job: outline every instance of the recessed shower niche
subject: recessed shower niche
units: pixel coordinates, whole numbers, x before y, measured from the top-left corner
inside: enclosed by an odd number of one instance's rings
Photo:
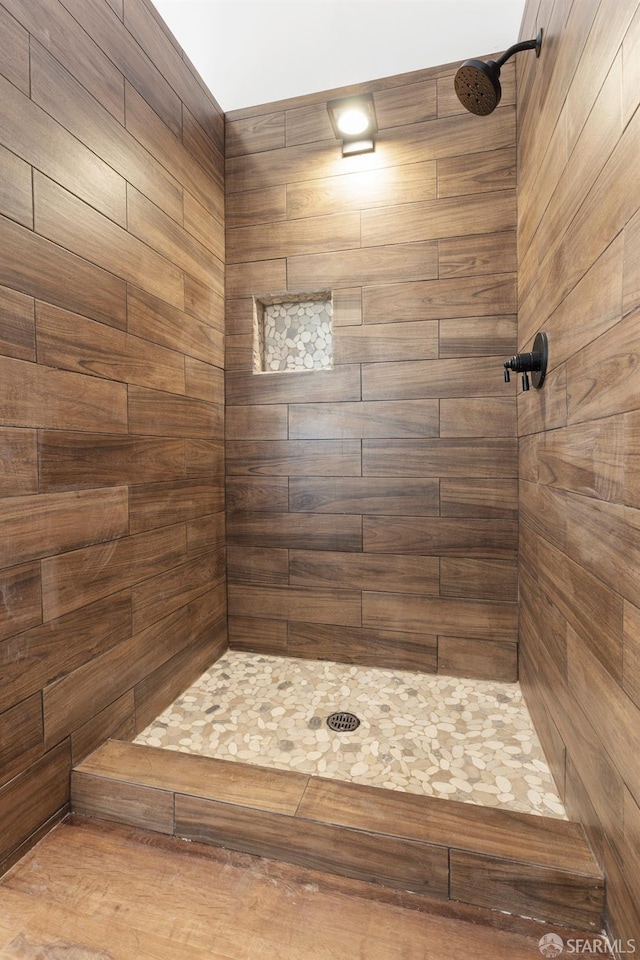
[[[288,292],[254,296],[253,373],[298,372],[312,370],[327,370],[333,368],[332,327],[333,308],[331,291],[292,293]]]

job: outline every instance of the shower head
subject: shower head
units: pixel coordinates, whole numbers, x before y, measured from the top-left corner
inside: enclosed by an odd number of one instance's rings
[[[493,112],[500,102],[501,96],[500,71],[502,66],[512,55],[523,50],[536,49],[536,58],[540,53],[543,32],[541,28],[536,39],[516,44],[508,49],[497,61],[490,60],[486,61],[471,59],[464,62],[457,71],[454,81],[455,90],[459,100],[468,111],[479,116],[485,116]]]

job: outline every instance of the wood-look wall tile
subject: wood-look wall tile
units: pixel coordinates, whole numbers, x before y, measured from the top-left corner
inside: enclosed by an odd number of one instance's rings
[[[444,478],[441,482],[440,490],[441,516],[446,517],[502,518],[516,520],[518,516],[518,481],[514,479],[473,480]]]
[[[638,398],[630,372],[640,361],[640,310],[636,310],[567,362],[567,399],[568,421],[574,423],[638,409]],[[619,362],[621,357],[625,358],[624,365]]]
[[[8,0],[7,6],[35,40],[75,78],[79,81],[104,108],[120,123],[124,123],[124,82],[121,73],[95,42],[91,33],[83,30],[61,2],[48,2],[39,12],[18,0]]]
[[[362,287],[353,287],[351,288],[342,288],[333,292],[333,328],[353,326],[362,324]]]
[[[186,523],[187,546],[187,557],[192,558],[214,551],[221,547],[225,548],[225,513],[218,513],[206,518],[200,518],[196,521],[190,521]]]
[[[458,360],[444,359],[400,361],[393,363],[362,364],[362,395],[364,400],[389,400],[431,398],[443,399],[452,397],[469,398],[494,396],[504,385],[502,381],[487,382],[486,371],[493,364],[499,372],[504,362],[502,358],[491,358],[481,364],[475,359],[467,358]]]
[[[209,479],[216,478],[222,482],[224,475],[224,445],[222,441],[216,441],[193,439],[185,439],[184,443],[185,453],[185,476],[190,477],[205,477]]]
[[[640,212],[627,224],[624,230],[623,277],[623,294],[622,311],[625,316],[640,306],[640,268],[639,264],[640,238]]]
[[[32,40],[31,55],[31,96],[46,112],[127,180],[175,219],[182,217],[182,186],[125,128],[120,120],[97,101],[80,79],[66,71],[59,61],[38,43]],[[120,97],[123,103],[124,93],[120,76]],[[104,82],[105,73],[100,73],[99,81]]]
[[[479,356],[499,356],[503,354],[514,354],[517,350],[517,318],[513,316],[489,316],[469,318],[444,319],[440,321],[440,358]]]
[[[132,627],[134,634],[189,603],[221,582],[224,578],[225,560],[223,548],[219,548],[214,552],[197,557],[166,572],[134,585],[131,590],[132,602]]]
[[[436,321],[418,321],[414,322],[369,325],[358,327],[349,327],[336,331],[334,335],[334,363],[397,361],[402,361],[434,358],[438,356],[438,326]]]
[[[26,294],[122,329],[126,328],[126,285],[123,280],[50,242],[4,217],[0,217],[0,243],[4,252],[0,266],[0,283]]]
[[[139,0],[128,0],[124,12],[124,22],[127,29],[138,42],[151,60],[160,70],[162,74],[195,116],[215,147],[221,148],[223,141],[223,121],[211,95],[207,95],[203,86],[194,75],[182,57],[181,48],[176,48],[175,41],[161,17],[152,5]]]
[[[224,372],[222,368],[185,355],[184,359],[185,379],[185,394],[190,397],[200,399],[212,403],[224,403]]]
[[[324,550],[350,552],[360,552],[362,548],[362,516],[273,513],[243,513],[230,517],[228,535],[229,544],[259,547]]]
[[[623,485],[625,472],[624,451],[629,438],[625,431],[624,417],[609,417],[547,432],[537,446],[538,470],[538,480],[544,484],[600,499],[621,502],[623,498]]]
[[[68,741],[64,741],[47,753],[29,768],[0,789],[0,815],[3,825],[0,855],[3,859],[38,829],[40,825],[66,806],[69,796],[70,746]]]
[[[226,436],[231,440],[286,440],[288,435],[288,407],[284,404],[279,405],[262,405],[236,406],[230,407],[225,416],[225,426]],[[304,439],[304,437],[292,435],[292,439]]]
[[[5,643],[0,644],[0,663],[5,683],[0,693],[0,710],[4,710],[37,692],[44,687],[129,637],[131,630],[131,599],[129,590],[125,590],[111,595],[100,601],[53,621],[32,627]]]
[[[186,211],[188,206],[185,198],[185,227],[175,221],[133,187],[129,185],[127,189],[127,229],[130,236],[135,237],[166,260],[171,274],[180,268],[205,284],[210,282],[212,274],[224,272],[219,257],[198,241],[187,229]],[[176,297],[164,295],[166,299],[180,307],[184,305],[184,289],[179,281]],[[148,290],[149,284],[127,275],[127,279]],[[151,284],[152,288],[162,294],[163,286]]]
[[[228,648],[226,617],[221,617],[217,624],[145,677],[134,688],[135,704],[136,732],[140,732],[157,717],[202,675]]]
[[[175,612],[146,628],[47,687],[44,692],[44,711],[45,741],[47,745],[54,744],[80,727],[90,718],[199,637],[215,628],[225,610],[224,588],[216,587]]]
[[[300,476],[360,476],[361,470],[360,442],[356,440],[292,440],[288,441],[228,441],[226,449],[227,475]]]
[[[225,285],[227,298],[236,299],[250,297],[254,295],[285,290],[287,286],[287,262],[285,258],[258,261],[253,263],[227,264],[225,272]]]
[[[183,478],[185,471],[184,441],[177,439],[173,440],[131,437],[120,435],[88,435],[84,433],[68,433],[57,430],[41,430],[38,437],[38,461],[40,492],[50,492],[88,487],[116,486],[138,482],[148,483],[170,478]]]
[[[289,551],[285,549],[278,549],[230,545],[227,552],[227,574],[229,582],[237,584],[244,583],[259,585],[289,584]]]
[[[50,557],[43,561],[42,570],[44,620],[51,620],[108,595],[172,568],[186,559],[186,535],[184,525],[144,533]]]
[[[39,363],[97,377],[137,384],[176,393],[185,393],[184,358],[177,353],[131,335],[50,305],[37,302],[36,307],[36,338]]]
[[[474,399],[444,399],[440,401],[440,437],[468,437],[472,438],[489,437],[515,437],[517,429],[517,411],[515,397],[503,398],[485,398],[480,402]]]
[[[220,481],[204,478],[139,484],[132,485],[129,492],[129,533],[135,534],[148,530],[183,522],[222,511],[224,507],[224,490]]]
[[[224,263],[225,255],[224,225],[207,211],[204,206],[187,192],[184,192],[184,228],[200,244],[207,248],[212,255],[216,257],[220,263]]]
[[[461,676],[476,679],[515,683],[518,677],[517,643],[496,642],[486,639],[470,639],[454,637],[438,637],[438,673],[450,676]]]
[[[135,736],[136,730],[135,704],[133,691],[128,691],[103,709],[72,733],[71,738],[72,761],[74,766],[91,753],[104,742],[106,738],[120,740],[130,740]]]
[[[399,479],[364,477],[319,479],[314,477],[306,478],[291,477],[289,481],[289,508],[291,512],[399,515],[404,516],[437,516],[439,512],[439,479]]]
[[[480,235],[438,239],[438,266],[440,279],[487,275],[517,271],[517,247],[515,231],[507,231]]]
[[[0,423],[15,426],[54,428],[63,423],[67,429],[104,433],[125,432],[127,428],[126,386],[68,372],[54,370],[21,361],[0,357]]]
[[[378,401],[296,404],[289,404],[289,435],[291,439],[383,438],[420,438],[438,435],[438,399],[425,400]]]
[[[65,0],[66,7],[76,20],[80,23],[124,77],[132,83],[167,125],[177,136],[181,136],[182,128],[180,99],[149,58],[140,55],[140,46],[120,21],[98,0]]]
[[[515,643],[517,635],[517,604],[485,601],[464,601],[413,595],[371,592],[364,592],[362,598],[363,626],[422,633],[429,631],[442,635],[458,637],[478,638]]]
[[[32,169],[30,165],[15,154],[0,145],[0,213],[32,229],[33,222]]]
[[[162,256],[120,226],[36,171],[34,175],[35,221],[36,232],[69,251],[81,256],[118,277],[159,295],[174,306],[182,307],[184,303],[183,279],[181,271]]]
[[[227,121],[225,125],[225,149],[227,157],[232,157],[255,153],[268,150],[275,150],[285,146],[285,116],[283,112],[275,112],[245,119]]]
[[[362,211],[362,243],[365,247],[392,242],[399,244],[461,235],[489,233],[515,229],[516,220],[515,191],[508,190],[489,194],[479,194],[462,198],[451,197],[379,209]]]
[[[336,252],[311,252],[305,255],[287,251],[287,274],[289,285],[295,288],[321,287],[329,286],[333,289],[363,284],[376,284],[435,279],[437,275],[437,245],[434,241],[381,245],[374,248],[340,250]],[[417,318],[415,314],[401,319],[413,320]]]
[[[289,508],[288,501],[289,477],[238,476],[227,478],[226,486],[227,506],[229,513],[229,521],[230,527],[236,515],[241,515],[243,511],[256,512],[264,511],[274,513],[287,513]]]
[[[504,149],[441,159],[437,163],[438,198],[451,197],[516,189],[516,158],[512,148],[502,148]]]
[[[145,96],[140,94],[130,82],[125,82],[126,128],[163,167],[214,216],[219,216],[220,210],[219,198],[213,189],[211,179],[192,154],[181,142],[180,133],[177,139],[166,125]]]
[[[128,526],[127,488],[119,487],[96,492],[88,491],[9,497],[0,500],[0,515],[3,531],[3,540],[0,549],[0,568],[97,543],[113,540],[126,534]]]
[[[220,367],[224,367],[224,340],[222,334],[211,324],[200,320],[135,287],[129,286],[127,294],[128,328],[129,333],[172,350]]]
[[[517,301],[515,277],[511,274],[500,274],[481,278],[427,280],[367,287],[363,290],[363,314],[365,323],[408,321],[419,319],[439,319],[477,317],[492,315],[515,315]]]
[[[185,312],[216,328],[219,332],[224,332],[224,278],[219,275],[211,276],[208,284],[204,284],[186,273],[184,277],[185,298]]]
[[[223,154],[224,128],[224,121],[218,108],[212,110],[208,109],[206,119],[207,131],[193,115],[185,103],[182,104],[183,121],[182,140],[189,154],[200,166],[208,176],[210,186],[208,204],[210,211],[220,222],[224,222],[224,158]]]
[[[7,497],[35,493],[38,488],[36,438],[36,430],[0,428],[0,497]]]
[[[408,517],[363,517],[364,552],[414,554],[449,557],[459,557],[483,559],[515,559],[517,552],[517,526],[514,522],[480,519],[463,519]]]
[[[623,671],[622,684],[625,691],[640,708],[640,675],[637,670],[640,665],[640,609],[625,600],[624,607],[623,650]]]
[[[226,379],[226,391],[227,403],[231,405],[243,405],[253,403],[305,403],[309,401],[317,401],[360,400],[360,364],[341,364],[333,370],[311,370],[307,373],[296,373],[295,378],[289,373],[270,373],[259,376],[246,372],[228,372]]]
[[[517,448],[514,440],[510,438],[395,440],[363,440],[363,476],[422,477],[496,479],[515,478],[517,474]]]
[[[19,92],[11,83],[0,77],[0,88],[5,106],[4,146],[24,160],[57,180],[107,217],[121,225],[126,224],[126,181],[57,123],[33,101]],[[27,194],[22,219],[30,228],[33,220],[28,209],[32,206]],[[18,174],[19,171],[6,170]]]
[[[521,436],[562,427],[567,424],[567,365],[563,364],[546,375],[545,384],[547,391],[535,391],[537,396],[530,397],[531,391],[518,394],[518,429]]]
[[[317,659],[329,658],[341,663],[350,663],[381,668],[415,670],[423,672],[435,672],[437,665],[437,641],[434,635],[402,632],[395,630],[380,630],[367,627],[345,627],[323,624],[288,623],[289,634],[287,652],[289,656]]]
[[[214,404],[199,400],[131,385],[128,389],[129,401],[129,428],[131,433],[149,436],[181,437],[199,439],[223,438],[224,433],[223,418],[223,407],[221,403]]]
[[[361,625],[361,597],[359,591],[343,589],[315,587],[279,586],[253,586],[229,584],[228,591],[230,616],[249,616],[254,615],[262,618],[281,620],[304,620],[310,622],[330,623],[357,626]]]
[[[33,299],[18,292],[5,287],[0,287],[0,315],[2,319],[2,327],[0,331],[0,355],[17,359],[32,361],[36,360],[35,341],[35,303]]]
[[[370,171],[355,172],[312,181],[288,183],[286,189],[286,210],[288,218],[312,217],[357,210],[365,210],[377,207],[398,205],[436,199],[436,167],[433,161],[385,168],[372,177]]]
[[[442,557],[440,561],[440,592],[442,596],[495,600],[518,601],[518,573],[516,564],[512,561],[492,560],[476,560],[461,558]]]
[[[271,259],[290,256],[295,252],[299,255],[319,254],[326,252],[346,250],[360,246],[360,217],[358,213],[343,213],[306,220],[289,220],[261,224],[256,226],[239,227],[228,230],[226,238],[227,263],[261,260],[267,257]]]
[[[287,655],[287,621],[271,620],[238,616],[229,616],[229,644],[232,649],[242,650],[266,654]]]
[[[3,7],[0,11],[0,28],[5,39],[5,51],[0,68],[0,73],[25,94],[29,96],[29,34],[11,14]]]
[[[334,136],[332,125],[324,102],[312,103],[296,106],[288,101],[288,106],[284,113],[286,141],[287,146],[325,140]]]
[[[37,693],[6,711],[0,713],[0,786],[19,774],[44,753],[44,744],[41,694]]]
[[[290,584],[296,586],[317,586],[363,590],[382,590],[393,592],[438,595],[439,583],[439,562],[437,558],[394,555],[351,554],[302,550],[291,550],[289,554]]]
[[[287,215],[287,188],[284,184],[266,188],[252,189],[237,193],[231,193],[226,197],[225,214],[227,228],[252,225],[274,221],[284,220]]]
[[[42,618],[40,575],[40,564],[35,562],[3,569],[0,575],[0,593],[4,599],[0,613],[0,641],[20,633],[40,623]]]
[[[376,91],[375,96],[376,111],[381,129],[390,128],[423,122],[435,118],[437,114],[436,105],[436,79],[426,79],[397,86],[384,90]]]

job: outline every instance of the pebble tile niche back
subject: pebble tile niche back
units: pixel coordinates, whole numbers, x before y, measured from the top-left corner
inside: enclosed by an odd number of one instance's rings
[[[324,370],[333,369],[332,332],[332,294],[327,290],[318,292],[282,293],[254,296],[253,373],[293,372],[317,369]]]

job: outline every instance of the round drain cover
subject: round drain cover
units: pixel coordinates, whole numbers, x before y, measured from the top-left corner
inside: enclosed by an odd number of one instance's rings
[[[327,718],[327,724],[331,730],[342,732],[348,732],[357,729],[361,722],[355,714],[348,712],[335,712]]]

